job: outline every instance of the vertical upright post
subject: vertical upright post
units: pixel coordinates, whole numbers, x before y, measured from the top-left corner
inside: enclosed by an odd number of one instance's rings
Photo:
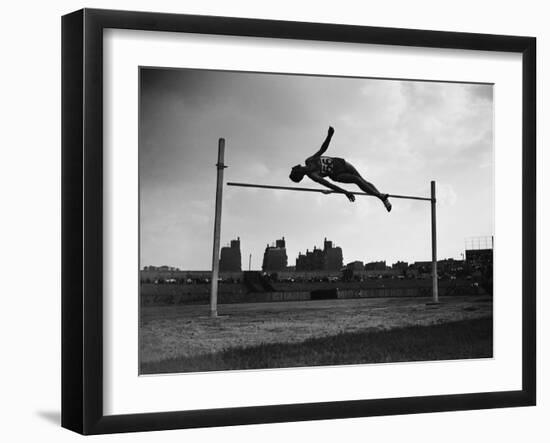
[[[251,261],[252,255],[250,252],[249,257],[249,264],[248,268],[250,269],[248,269],[250,272],[251,268]]]
[[[223,174],[225,166],[224,161],[225,139],[221,138],[220,137],[218,145],[218,160],[216,165],[217,169],[217,179],[216,194],[215,209],[214,232],[212,263],[211,290],[210,299],[210,317],[217,317],[217,304],[218,288],[219,266],[220,235],[221,227],[222,202],[223,184]]]
[[[438,304],[438,284],[437,261],[437,246],[436,223],[436,186],[435,181],[431,180],[431,222],[432,244],[432,286],[433,302]]]

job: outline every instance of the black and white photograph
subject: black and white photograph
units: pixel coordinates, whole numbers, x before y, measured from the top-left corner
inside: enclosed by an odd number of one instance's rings
[[[144,375],[493,358],[494,157],[494,85],[489,83],[423,81],[419,79],[368,78],[191,69],[140,66],[139,75],[139,374]]]

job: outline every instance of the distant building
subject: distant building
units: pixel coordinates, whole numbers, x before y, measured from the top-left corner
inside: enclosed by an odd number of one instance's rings
[[[465,252],[466,262],[470,265],[485,265],[492,264],[493,258],[493,249],[474,249],[472,250],[466,250]]]
[[[296,271],[308,271],[323,270],[324,266],[324,255],[322,249],[318,249],[315,245],[313,251],[306,250],[305,255],[300,252],[296,260]]]
[[[328,241],[325,237],[324,242],[324,247],[323,251],[325,257],[323,270],[328,271],[333,271],[340,270],[343,266],[343,253],[341,247],[334,247],[332,241]]]
[[[171,266],[163,265],[161,266],[144,266],[143,271],[160,272],[172,272],[179,271],[179,268]]]
[[[391,271],[397,274],[397,276],[402,277],[408,276],[407,275],[407,273],[409,269],[409,265],[407,262],[401,261],[397,261],[391,265]]]
[[[342,248],[334,246],[332,241],[328,241],[325,237],[323,249],[318,249],[315,245],[313,251],[306,250],[305,255],[300,252],[296,260],[296,271],[339,271],[343,266],[343,257]]]
[[[346,269],[348,269],[352,271],[363,271],[364,269],[364,263],[361,261],[353,261],[355,262],[351,262],[346,265]]]
[[[466,267],[472,272],[481,273],[486,277],[492,279],[493,265],[493,254],[494,240],[492,236],[484,236],[482,237],[471,237],[466,239],[465,257]]]
[[[370,262],[365,264],[365,270],[368,271],[384,271],[388,269],[386,265],[386,261],[384,260],[385,261],[380,261]]]
[[[492,236],[486,236],[484,237],[474,237],[466,240],[465,259],[465,268],[472,278],[476,279],[481,287],[489,294],[493,294],[493,254],[494,240]]]
[[[409,266],[407,262],[401,261],[397,261],[397,262],[392,264],[392,266],[391,266],[393,270],[405,271],[407,270]]]
[[[491,282],[491,293],[492,291],[493,269],[493,248],[484,248],[482,249],[466,249],[465,251],[466,267],[471,275],[474,277],[483,279]]]
[[[276,240],[275,245],[270,246],[269,243],[266,247],[263,260],[262,269],[265,272],[284,271],[287,267],[287,262],[286,243],[284,237],[280,239]]]
[[[363,280],[367,276],[366,272],[364,268],[364,263],[361,261],[355,261],[348,263],[342,271],[342,278],[344,281],[357,280]]]
[[[438,260],[437,265],[439,274],[448,273],[446,274],[454,275],[464,269],[464,261],[460,260],[456,260],[452,258],[447,258],[449,259]]]
[[[432,273],[432,261],[416,261],[411,264],[408,271],[408,275],[409,275],[415,278],[429,278]]]
[[[220,272],[239,272],[242,270],[241,265],[240,236],[235,240],[231,240],[230,245],[222,247],[220,255],[219,268]]]

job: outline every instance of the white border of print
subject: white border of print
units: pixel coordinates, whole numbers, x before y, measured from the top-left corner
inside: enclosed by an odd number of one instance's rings
[[[352,44],[121,30],[104,30],[104,362],[104,411],[105,415],[248,406],[517,390],[521,390],[521,254],[522,240],[521,99],[521,55],[495,52],[412,48]],[[373,77],[483,82],[495,83],[495,302],[494,359],[365,365],[274,370],[238,371],[148,376],[138,375],[138,66],[152,66]]]

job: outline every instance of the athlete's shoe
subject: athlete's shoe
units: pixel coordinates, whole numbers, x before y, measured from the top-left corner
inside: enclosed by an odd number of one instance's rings
[[[386,208],[388,212],[390,212],[392,208],[392,206],[387,197],[383,200],[383,203]]]

